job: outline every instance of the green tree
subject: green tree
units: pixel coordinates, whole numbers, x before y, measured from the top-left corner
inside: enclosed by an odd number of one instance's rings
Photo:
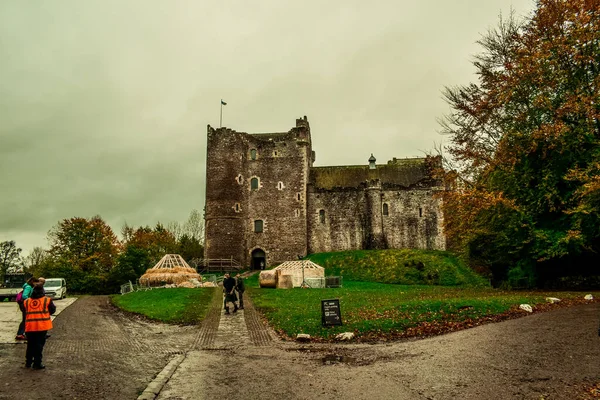
[[[0,242],[0,272],[3,283],[4,281],[4,277],[7,272],[19,269],[22,265],[22,262],[20,254],[22,249],[17,247],[15,241],[11,240],[12,241],[6,241]]]
[[[150,255],[147,249],[139,248],[134,244],[126,245],[123,252],[118,257],[116,266],[112,269],[109,278],[109,283],[112,292],[118,291],[121,285],[129,281],[136,282],[139,277],[144,274],[146,270],[152,267],[153,265],[150,259]]]
[[[179,249],[178,244],[173,233],[166,229],[162,224],[158,223],[153,230],[150,226],[135,228],[125,225],[122,229],[122,234],[124,239],[123,250],[118,257],[116,265],[110,273],[109,286],[113,292],[118,289],[120,285],[130,281],[134,282],[150,268],[154,266],[165,254],[176,253]]]
[[[159,222],[153,229],[148,226],[144,227],[140,227],[136,229],[130,228],[130,231],[127,235],[124,244],[124,253],[126,253],[129,247],[134,247],[145,252],[152,266],[160,260],[165,254],[176,253],[178,249],[177,242],[174,235],[161,224]]]
[[[90,219],[76,217],[63,220],[50,230],[48,237],[50,245],[49,253],[55,258],[62,258],[84,272],[106,273],[112,269],[120,247],[119,241],[109,225],[104,222],[100,216],[95,216]]]
[[[600,246],[600,5],[597,1],[573,0],[539,0],[532,17],[518,23],[511,17],[489,32],[479,42],[484,49],[474,60],[479,80],[476,84],[445,89],[445,97],[453,110],[442,122],[444,132],[452,136],[448,150],[454,160],[459,182],[459,190],[446,196],[446,229],[460,252],[471,260],[490,268],[498,276],[533,281],[537,276],[542,282],[569,273],[597,273],[597,256]],[[588,268],[566,271],[576,266]],[[587,262],[596,259],[592,267]]]
[[[68,281],[71,289],[75,292],[90,293],[94,294],[107,293],[111,290],[107,285],[110,272],[113,268],[121,246],[119,241],[109,225],[104,222],[100,216],[96,216],[89,219],[77,217],[63,220],[50,230],[48,236],[50,247],[48,251],[48,258],[44,260],[38,269],[45,276],[63,277]]]
[[[203,254],[204,250],[203,246],[199,239],[195,237],[191,237],[186,234],[181,236],[178,242],[179,248],[179,253],[188,263],[194,259],[199,259],[203,258]]]

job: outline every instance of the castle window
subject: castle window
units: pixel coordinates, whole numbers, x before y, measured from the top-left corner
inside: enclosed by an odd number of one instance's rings
[[[284,186],[283,182],[279,181],[281,182],[278,182],[277,186],[278,190],[283,190]]]
[[[237,180],[238,184],[242,184],[243,182],[243,177],[240,173],[237,178]]]
[[[241,207],[239,203],[236,203],[234,207],[234,211],[237,213],[241,211]]]
[[[273,156],[276,157],[278,156],[278,151],[276,150],[273,151]]]
[[[383,214],[384,216],[388,216],[389,214],[388,204],[387,203],[383,203]]]
[[[301,193],[297,193],[297,200],[300,201],[301,199]]]
[[[299,209],[295,209],[295,217],[300,217],[300,211]]]
[[[259,186],[259,182],[258,178],[254,177],[251,180],[251,190],[258,190]]]
[[[254,223],[254,231],[255,233],[259,233],[263,232],[263,220],[255,220]]]
[[[319,219],[320,223],[324,224],[325,222],[325,212],[324,210],[320,210],[319,213]]]
[[[251,149],[250,152],[250,156],[251,160],[256,160],[257,158],[257,150],[255,149]]]
[[[422,208],[419,208],[419,217],[422,217]]]

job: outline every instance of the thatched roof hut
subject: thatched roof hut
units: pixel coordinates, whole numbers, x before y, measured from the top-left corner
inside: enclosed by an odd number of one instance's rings
[[[180,255],[176,254],[167,254],[153,267],[147,270],[145,274],[140,277],[140,284],[150,286],[161,286],[167,284],[175,284],[179,285],[194,279],[201,283],[201,277],[194,268],[190,267]]]

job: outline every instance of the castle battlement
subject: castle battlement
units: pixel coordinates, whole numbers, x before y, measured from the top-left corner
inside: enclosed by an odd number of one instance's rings
[[[309,123],[306,115],[302,118],[296,119],[296,127],[301,127],[310,128],[309,125]]]

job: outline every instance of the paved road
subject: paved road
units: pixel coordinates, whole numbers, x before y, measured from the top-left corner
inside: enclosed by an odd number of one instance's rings
[[[24,368],[25,346],[12,344],[0,344],[0,400],[52,399],[134,399],[162,369],[175,354],[182,354],[193,343],[199,329],[195,326],[173,326],[149,322],[129,316],[110,306],[107,296],[88,296],[80,298],[61,313],[55,320],[51,338],[47,341],[44,353],[45,370],[39,371]]]
[[[16,302],[5,302],[0,302],[0,343],[16,343],[20,341],[15,341],[15,337],[22,318],[22,314]],[[69,297],[61,300],[53,300],[57,308],[56,313],[51,317],[53,319],[77,299],[73,297]]]
[[[0,343],[0,399],[135,399],[172,359],[184,359],[159,394],[158,399],[238,398],[243,399],[527,399],[577,399],[587,386],[600,382],[600,339],[597,332],[600,307],[597,303],[533,315],[428,339],[372,345],[303,345],[279,341],[264,327],[249,301],[246,311],[227,317],[221,314],[219,298],[214,303],[208,317],[200,327],[183,327],[152,323],[126,315],[112,308],[104,296],[83,297],[66,309],[56,318],[54,331],[45,351],[47,370],[35,371],[23,368],[24,346]]]
[[[408,400],[431,399],[576,399],[585,392],[585,388],[600,382],[600,339],[597,332],[600,307],[597,303],[532,315],[522,318],[483,326],[428,339],[373,345],[301,345],[276,341],[271,342],[251,343],[240,332],[243,315],[223,316],[219,328],[220,333],[216,348],[200,346],[188,354],[157,397],[162,400],[229,398],[252,399],[404,399]],[[234,326],[236,333],[226,334]]]

